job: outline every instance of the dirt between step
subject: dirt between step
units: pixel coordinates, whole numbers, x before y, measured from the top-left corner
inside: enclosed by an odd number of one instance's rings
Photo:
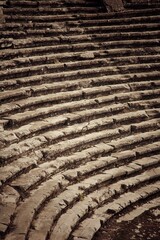
[[[101,228],[99,232],[97,232],[97,233],[93,239],[94,240],[159,240],[160,238],[160,207],[156,207],[158,208],[155,208],[145,212],[131,221],[127,221],[119,222],[114,217],[110,223]]]

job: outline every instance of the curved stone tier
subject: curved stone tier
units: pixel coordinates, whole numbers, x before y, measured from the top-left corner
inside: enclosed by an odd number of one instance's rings
[[[134,1],[126,1],[123,9],[119,12],[107,12],[101,1],[91,0],[31,0],[20,1],[16,0],[2,1],[5,22],[0,23],[0,62],[0,103],[0,239],[7,240],[100,240],[107,239],[107,228],[113,221],[131,221],[149,209],[159,208],[160,178],[160,42],[160,5],[155,1],[146,7]]]

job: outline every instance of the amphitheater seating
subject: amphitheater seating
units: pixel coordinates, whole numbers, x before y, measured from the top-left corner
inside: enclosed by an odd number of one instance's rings
[[[160,78],[160,5],[158,1],[125,1],[123,11],[107,12],[99,0],[52,0],[48,1],[40,0],[11,0],[9,1],[0,1],[4,21],[0,23],[0,62],[0,116],[0,239],[11,240],[87,240],[94,239],[96,232],[101,230],[102,225],[106,224],[121,211],[126,213],[124,219],[128,217],[130,206],[138,206],[142,213],[143,205],[152,208],[160,204],[159,198],[160,186],[159,182],[160,174]],[[130,216],[138,216],[134,210]]]

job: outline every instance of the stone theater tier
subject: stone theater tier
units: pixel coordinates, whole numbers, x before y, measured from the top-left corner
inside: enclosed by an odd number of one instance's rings
[[[87,0],[9,0],[11,1],[0,1],[0,121],[0,240],[124,240],[133,239],[140,240],[159,239],[160,233],[158,221],[160,210],[160,71],[160,1],[105,1]]]

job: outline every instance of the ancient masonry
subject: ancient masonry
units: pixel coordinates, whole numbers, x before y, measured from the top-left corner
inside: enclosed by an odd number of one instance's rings
[[[158,212],[160,208],[160,62],[160,1],[153,0],[149,1],[122,1],[119,9],[112,5],[113,1],[108,1],[112,6],[102,4],[102,1],[90,0],[12,0],[0,2],[0,109],[0,239],[11,240],[87,240],[95,239],[104,240],[122,240],[118,238],[109,238],[108,226],[113,219],[120,221],[124,219],[133,220],[135,216],[139,217],[147,209]],[[153,239],[158,239],[158,226]],[[105,229],[106,235],[102,237],[102,229]],[[153,238],[136,238],[146,240]]]

